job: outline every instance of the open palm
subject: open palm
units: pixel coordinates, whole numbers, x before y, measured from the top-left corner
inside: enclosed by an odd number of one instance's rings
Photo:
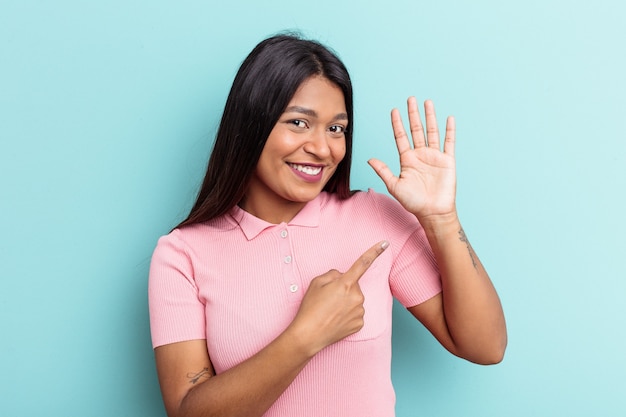
[[[385,163],[377,159],[372,159],[368,162],[384,182],[390,194],[400,202],[406,210],[414,214],[420,219],[432,216],[452,214],[455,210],[456,180],[456,173],[454,152],[455,138],[455,122],[452,116],[447,119],[443,151],[440,148],[440,141],[435,112],[433,102],[425,101],[426,136],[421,120],[415,97],[409,97],[408,102],[408,111],[412,145],[404,128],[399,111],[395,109],[391,113],[392,126],[400,160],[400,166],[401,170],[399,176],[395,176]]]

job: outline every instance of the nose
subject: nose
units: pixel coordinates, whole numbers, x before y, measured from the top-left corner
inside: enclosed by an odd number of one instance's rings
[[[329,157],[331,153],[330,147],[328,142],[330,138],[328,137],[327,132],[323,129],[314,129],[311,133],[303,148],[305,152],[315,156],[320,159],[324,159]]]

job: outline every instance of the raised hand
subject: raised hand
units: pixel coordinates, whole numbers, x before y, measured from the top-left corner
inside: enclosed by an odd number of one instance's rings
[[[358,282],[363,275],[377,258],[389,245],[387,241],[377,243],[362,254],[344,274],[334,269],[313,279],[304,297],[298,312],[291,325],[300,329],[300,334],[305,336],[309,341],[306,345],[310,346],[312,354],[360,330],[364,324],[363,318],[365,313],[363,306],[364,298]]]
[[[370,159],[368,162],[384,182],[390,194],[400,202],[406,210],[414,214],[421,220],[434,216],[455,214],[456,174],[454,153],[455,137],[455,121],[451,115],[447,120],[443,151],[440,148],[440,137],[433,102],[425,101],[426,136],[425,135],[416,99],[411,96],[408,100],[408,113],[412,144],[405,130],[399,111],[393,108],[391,115],[392,126],[400,160],[400,174],[396,177],[385,163],[377,159]]]

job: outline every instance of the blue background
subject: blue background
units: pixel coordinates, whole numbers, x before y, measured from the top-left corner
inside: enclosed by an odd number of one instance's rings
[[[282,29],[298,29],[336,49],[350,70],[355,85],[356,139],[353,188],[385,190],[365,161],[373,155],[397,166],[388,113],[393,106],[403,109],[407,95],[434,99],[440,118],[454,113],[458,128],[458,206],[465,229],[498,287],[508,320],[509,346],[504,362],[496,367],[475,366],[447,354],[415,320],[395,306],[393,372],[399,416],[626,416],[625,278],[626,140],[623,127],[626,104],[625,8],[619,0],[583,2],[532,0],[509,2],[481,0],[469,2],[397,0],[392,2],[288,1],[249,2],[69,1],[1,1],[0,8],[0,416],[164,416],[150,346],[146,292],[148,263],[157,238],[183,218],[194,198],[229,87],[240,62],[259,40]]]

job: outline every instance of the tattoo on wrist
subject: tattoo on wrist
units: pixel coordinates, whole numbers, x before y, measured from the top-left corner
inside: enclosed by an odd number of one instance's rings
[[[200,379],[207,379],[211,377],[212,375],[209,369],[205,367],[202,371],[195,373],[189,373],[186,375],[190,382],[190,383],[195,385]]]
[[[475,269],[478,269],[478,265],[475,253],[469,242],[469,241],[462,227],[459,231],[459,235],[460,241],[461,241],[465,243],[473,265]]]

